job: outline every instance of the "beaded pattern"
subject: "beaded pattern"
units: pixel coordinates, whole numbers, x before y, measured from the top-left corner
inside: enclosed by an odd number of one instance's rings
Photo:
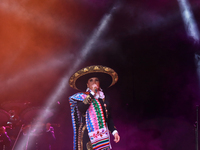
[[[99,132],[98,130],[107,128],[106,127],[105,120],[102,107],[98,100],[94,99],[93,100],[91,104],[86,112],[86,125],[89,133],[92,132]],[[80,117],[80,113],[78,110],[77,105],[77,101],[83,101],[86,97],[87,95],[84,93],[77,93],[70,97],[69,96],[69,101],[71,110],[72,122],[74,134],[73,141],[73,149],[75,150],[77,149],[78,141],[77,142],[78,136],[78,130],[81,123]],[[107,139],[106,142],[108,146],[109,144],[108,140]],[[106,143],[101,141],[101,143]],[[104,132],[107,134],[109,133]]]
[[[104,73],[110,75],[112,79],[112,83],[108,86],[110,87],[115,84],[118,80],[118,76],[116,72],[112,69],[108,67],[99,65],[95,65],[93,66],[89,66],[84,68],[80,70],[75,73],[70,77],[69,82],[70,87],[71,87],[78,90],[78,87],[77,89],[75,82],[76,84],[76,80],[80,77],[90,73],[97,72]]]
[[[72,123],[74,135],[73,138],[73,149],[75,150],[77,149],[78,141],[78,130],[81,122],[80,119],[80,114],[77,107],[77,101],[82,101],[84,100],[84,96],[86,97],[87,95],[79,93],[75,94],[73,96],[69,97],[69,101],[71,110]]]

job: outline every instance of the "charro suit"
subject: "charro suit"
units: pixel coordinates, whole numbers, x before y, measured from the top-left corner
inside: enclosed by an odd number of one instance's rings
[[[68,99],[70,99],[70,103],[72,114],[72,120],[74,131],[74,150],[80,150],[97,149],[101,148],[101,147],[105,149],[109,149],[110,145],[109,138],[109,131],[112,132],[117,129],[115,127],[108,108],[108,105],[105,100],[100,98],[96,99],[94,97],[90,92],[86,92],[84,93],[79,93],[75,94]],[[97,128],[98,128],[96,133],[100,133],[97,135],[98,134],[95,135],[97,138],[104,135],[108,134],[107,136],[108,138],[100,139],[101,144],[97,145],[91,143],[91,141],[94,137],[92,136],[88,137],[88,133],[92,132],[93,133],[89,135],[94,135],[93,130],[91,132],[91,128],[96,128],[92,126],[95,126],[95,120],[91,118],[95,118],[95,117],[99,118],[96,124]],[[89,116],[90,107],[96,106],[95,105],[99,108],[98,109],[94,110],[98,112],[96,116],[90,115]],[[100,130],[105,128],[110,130],[105,133],[104,130]],[[93,101],[97,102],[95,104],[91,103]],[[86,101],[90,98],[91,102]],[[94,123],[89,123],[90,121]],[[102,125],[105,123],[105,126]],[[104,104],[106,104],[106,108],[105,106]],[[93,114],[92,111],[91,114]]]

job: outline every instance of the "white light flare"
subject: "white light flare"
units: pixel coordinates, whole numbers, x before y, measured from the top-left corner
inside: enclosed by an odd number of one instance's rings
[[[55,105],[59,102],[58,101],[63,94],[67,91],[68,85],[68,81],[70,77],[75,71],[81,63],[83,63],[84,60],[88,54],[93,49],[94,49],[96,43],[101,36],[104,32],[110,22],[114,10],[118,7],[114,6],[109,13],[104,16],[100,22],[99,26],[94,31],[88,41],[80,52],[76,57],[74,60],[76,60],[72,63],[71,67],[67,73],[60,81],[54,91],[49,97],[47,100],[46,107],[44,108],[47,108],[43,111],[41,113],[38,117],[39,121],[41,118],[45,118],[46,114],[46,112],[50,112],[47,110],[49,110]],[[18,149],[23,149],[24,144],[26,140],[25,136],[20,142],[18,146]],[[28,139],[31,141],[34,139]],[[44,120],[43,120],[44,122],[46,121]],[[32,136],[31,138],[33,138]],[[37,127],[37,124],[36,125]]]
[[[111,20],[113,13],[116,8],[116,6],[114,6],[109,13],[104,16],[100,22],[99,26],[95,29],[93,33],[89,39],[88,41],[80,52],[79,55],[77,55],[74,63],[72,63],[71,67],[67,73],[61,80],[55,90],[50,96],[47,100],[47,102],[46,107],[48,108],[50,107],[58,101],[63,94],[63,93],[67,91],[68,83],[68,81],[70,77],[80,65],[84,60],[88,54],[94,48],[96,43],[101,36],[103,34]]]
[[[197,25],[192,13],[190,5],[187,0],[176,0],[178,1],[182,16],[183,20],[185,24],[186,31],[188,35],[189,36],[193,38],[195,43],[199,43],[200,37],[199,38],[199,33]]]

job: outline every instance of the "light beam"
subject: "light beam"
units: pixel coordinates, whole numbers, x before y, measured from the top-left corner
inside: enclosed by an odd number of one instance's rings
[[[199,31],[195,20],[193,16],[193,13],[192,13],[190,5],[187,0],[176,0],[178,1],[182,16],[185,26],[186,31],[188,35],[188,36],[192,37],[195,42],[199,43],[199,39],[200,39],[199,35]]]
[[[22,71],[11,76],[6,80],[1,81],[0,88],[0,93],[6,92],[4,91],[7,89],[16,88],[16,85],[19,85],[19,83],[25,83],[32,78],[32,76],[40,74],[44,74],[44,72],[46,72],[55,68],[62,67],[66,66],[66,64],[69,64],[69,60],[73,57],[70,56],[73,56],[69,54],[65,56],[63,54],[60,56],[57,57],[59,58],[52,58],[43,60],[44,63],[39,62],[41,63],[36,64],[33,66],[29,66],[28,69],[26,69]]]
[[[81,63],[83,63],[84,60],[87,56],[90,51],[91,54],[91,50],[94,49],[95,45],[98,41],[98,40],[103,34],[105,30],[109,24],[112,18],[112,16],[114,12],[118,7],[119,9],[118,4],[114,6],[109,13],[104,16],[101,20],[99,26],[95,29],[93,33],[83,48],[77,56],[76,55],[75,61],[69,70],[66,74],[60,81],[54,91],[49,97],[47,100],[46,107],[44,108],[46,108],[38,117],[39,120],[46,117],[46,112],[50,112],[48,110],[54,106],[60,98],[67,90],[68,86],[68,82],[69,78],[75,71]],[[26,138],[24,137],[20,142],[17,148],[18,149],[23,149],[23,148]],[[31,141],[34,139],[28,139]],[[43,121],[45,121],[44,119]],[[30,138],[32,138],[31,136]],[[37,124],[36,125],[37,127]]]

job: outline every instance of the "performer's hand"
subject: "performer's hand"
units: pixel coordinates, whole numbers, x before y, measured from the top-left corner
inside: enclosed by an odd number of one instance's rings
[[[120,137],[118,133],[115,133],[114,136],[114,140],[117,144],[120,140]]]
[[[6,127],[2,126],[0,128],[0,135],[5,133],[6,131]]]
[[[98,84],[94,84],[93,83],[92,88],[91,90],[96,94],[98,92],[98,88],[100,88],[96,85]]]

